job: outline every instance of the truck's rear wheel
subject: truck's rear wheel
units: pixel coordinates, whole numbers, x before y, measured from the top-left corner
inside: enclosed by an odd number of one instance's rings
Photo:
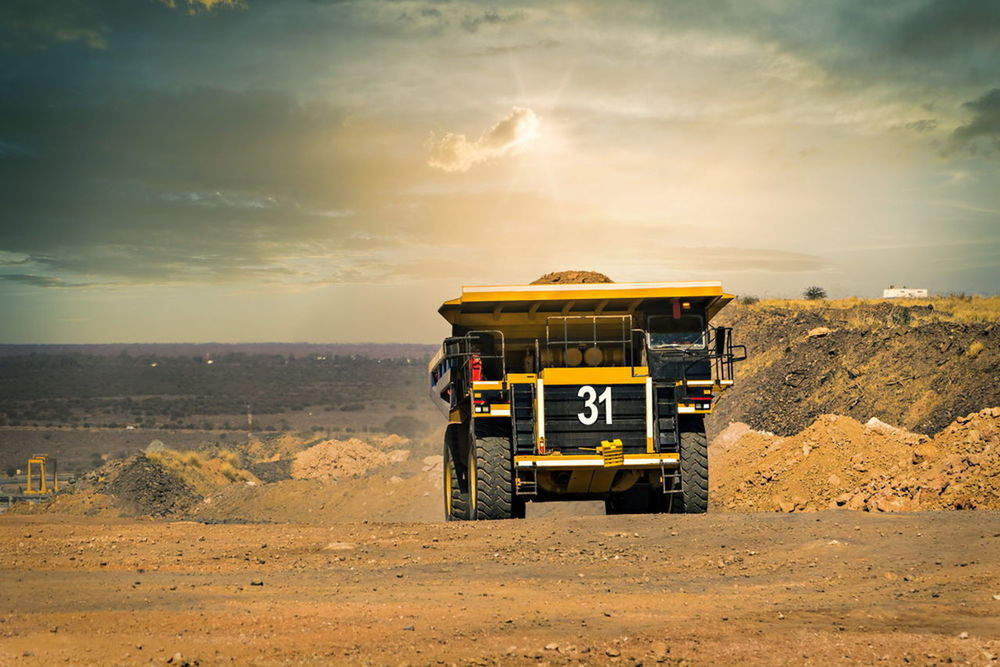
[[[462,475],[463,468],[456,464],[462,432],[462,426],[458,424],[449,424],[446,428],[444,441],[443,456],[443,490],[446,521],[465,520],[469,518],[469,499],[468,482]]]
[[[708,508],[709,475],[708,447],[703,415],[681,415],[678,423],[680,460],[679,465],[681,494],[674,494],[673,507],[684,513],[706,513]]]
[[[511,449],[511,440],[507,437],[499,436],[476,437],[473,455],[470,458],[470,480],[475,479],[475,485],[470,506],[470,518],[481,520],[494,520],[524,517],[524,502],[514,497]]]

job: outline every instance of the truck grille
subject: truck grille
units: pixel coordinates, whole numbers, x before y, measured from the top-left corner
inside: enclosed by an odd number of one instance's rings
[[[593,454],[603,440],[622,439],[624,454],[646,453],[646,401],[644,385],[628,384],[624,385],[546,385],[544,389],[546,446],[548,451],[559,451],[565,454]]]

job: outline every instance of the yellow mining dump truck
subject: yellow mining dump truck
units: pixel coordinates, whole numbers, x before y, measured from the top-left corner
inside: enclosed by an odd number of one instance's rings
[[[714,399],[733,382],[733,362],[745,359],[745,347],[733,345],[729,327],[709,327],[710,320],[733,298],[716,282],[677,282],[673,283],[589,284],[465,287],[460,297],[444,302],[439,311],[453,330],[429,365],[431,398],[448,418],[444,447],[444,501],[447,520],[523,518],[526,501],[604,500],[608,513],[706,512],[708,504],[708,458],[703,416],[711,412]]]

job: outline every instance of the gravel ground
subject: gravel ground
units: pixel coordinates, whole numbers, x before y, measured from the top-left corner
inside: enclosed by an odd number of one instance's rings
[[[872,514],[839,510],[807,514],[736,514],[543,518],[489,523],[377,523],[229,525],[42,515],[0,515],[0,664],[282,664],[287,663],[458,664],[790,664],[996,664],[1000,641],[1000,512],[975,512]]]

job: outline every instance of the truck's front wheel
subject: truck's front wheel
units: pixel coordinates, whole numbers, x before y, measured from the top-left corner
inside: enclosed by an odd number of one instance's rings
[[[681,487],[680,500],[682,506],[681,511],[685,513],[706,513],[708,508],[709,475],[708,447],[703,415],[681,415],[678,423],[680,459],[679,468]]]

